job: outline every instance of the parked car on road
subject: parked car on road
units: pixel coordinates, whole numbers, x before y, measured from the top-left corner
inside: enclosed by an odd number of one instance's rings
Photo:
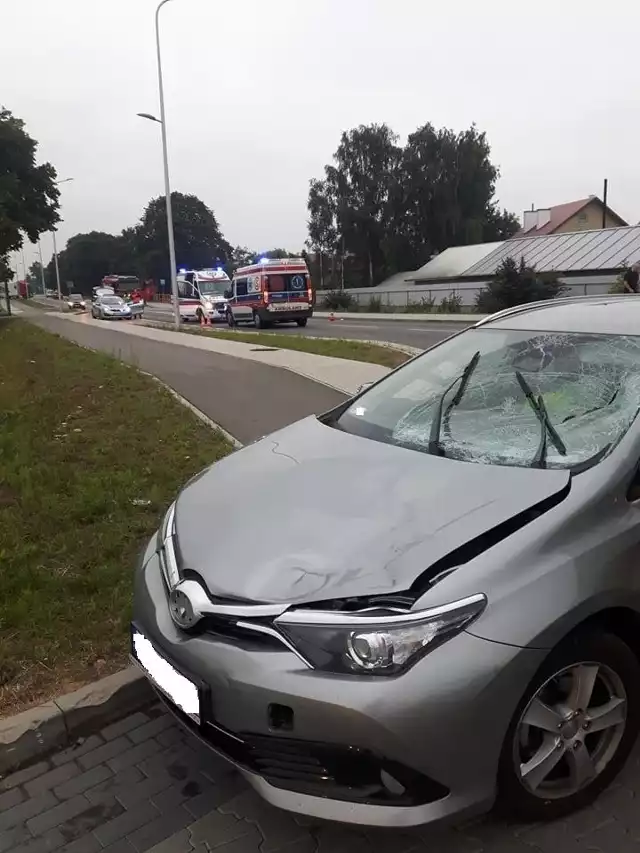
[[[500,806],[525,822],[552,819],[588,805],[618,775],[637,737],[640,712],[640,296],[599,296],[555,300],[503,311],[445,340],[327,414],[307,418],[221,460],[185,486],[147,548],[136,573],[132,647],[134,656],[182,723],[240,768],[259,793],[275,806],[323,819],[402,828]],[[210,518],[224,534],[211,544]]]
[[[82,294],[77,293],[73,293],[68,296],[67,303],[69,309],[86,309],[86,303]]]
[[[131,309],[122,298],[114,295],[107,294],[98,296],[93,300],[91,311],[92,317],[103,320],[110,319],[132,319],[132,314]]]

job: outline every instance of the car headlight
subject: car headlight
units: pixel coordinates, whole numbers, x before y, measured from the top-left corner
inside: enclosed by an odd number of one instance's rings
[[[334,673],[382,676],[396,676],[406,671],[426,654],[461,631],[480,615],[488,602],[484,595],[478,594],[449,604],[426,610],[401,613],[380,610],[378,614],[370,610],[361,613],[325,612],[300,609],[286,612],[277,618],[274,624],[299,653],[315,669]]]

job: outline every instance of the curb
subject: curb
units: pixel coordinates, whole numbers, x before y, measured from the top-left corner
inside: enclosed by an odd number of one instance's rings
[[[327,319],[332,312],[336,321],[345,320],[378,320],[395,322],[432,323],[474,324],[489,315],[475,314],[440,314],[434,313],[404,314],[397,312],[380,312],[372,313],[352,311],[342,312],[314,311],[313,317]]]
[[[210,418],[187,399],[181,395],[170,386],[152,374],[145,371],[139,371],[161,386],[179,402],[188,409],[210,428],[219,432],[231,443],[236,450],[240,449],[244,446],[239,440],[217,423]]]
[[[125,669],[41,705],[0,721],[0,778],[57,750],[71,746],[75,741],[156,701],[156,694],[144,675],[135,667],[131,666]]]
[[[158,698],[145,676],[133,665],[126,669],[84,686],[72,692],[8,718],[0,719],[0,778],[52,753],[70,746],[79,739],[153,703]],[[151,374],[140,371],[155,381],[211,428],[219,430],[237,450],[244,445],[172,388]]]

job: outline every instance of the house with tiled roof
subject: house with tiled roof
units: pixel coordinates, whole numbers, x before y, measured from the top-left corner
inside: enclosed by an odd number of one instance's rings
[[[510,239],[548,235],[570,232],[574,232],[628,226],[627,222],[604,203],[596,195],[591,195],[586,198],[546,208],[528,210],[523,213],[523,227]]]

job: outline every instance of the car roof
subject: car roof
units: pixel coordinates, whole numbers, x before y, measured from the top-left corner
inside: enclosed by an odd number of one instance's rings
[[[495,314],[480,321],[475,327],[546,332],[586,333],[640,336],[640,294],[606,294],[597,296],[584,296],[560,298],[518,306]]]

